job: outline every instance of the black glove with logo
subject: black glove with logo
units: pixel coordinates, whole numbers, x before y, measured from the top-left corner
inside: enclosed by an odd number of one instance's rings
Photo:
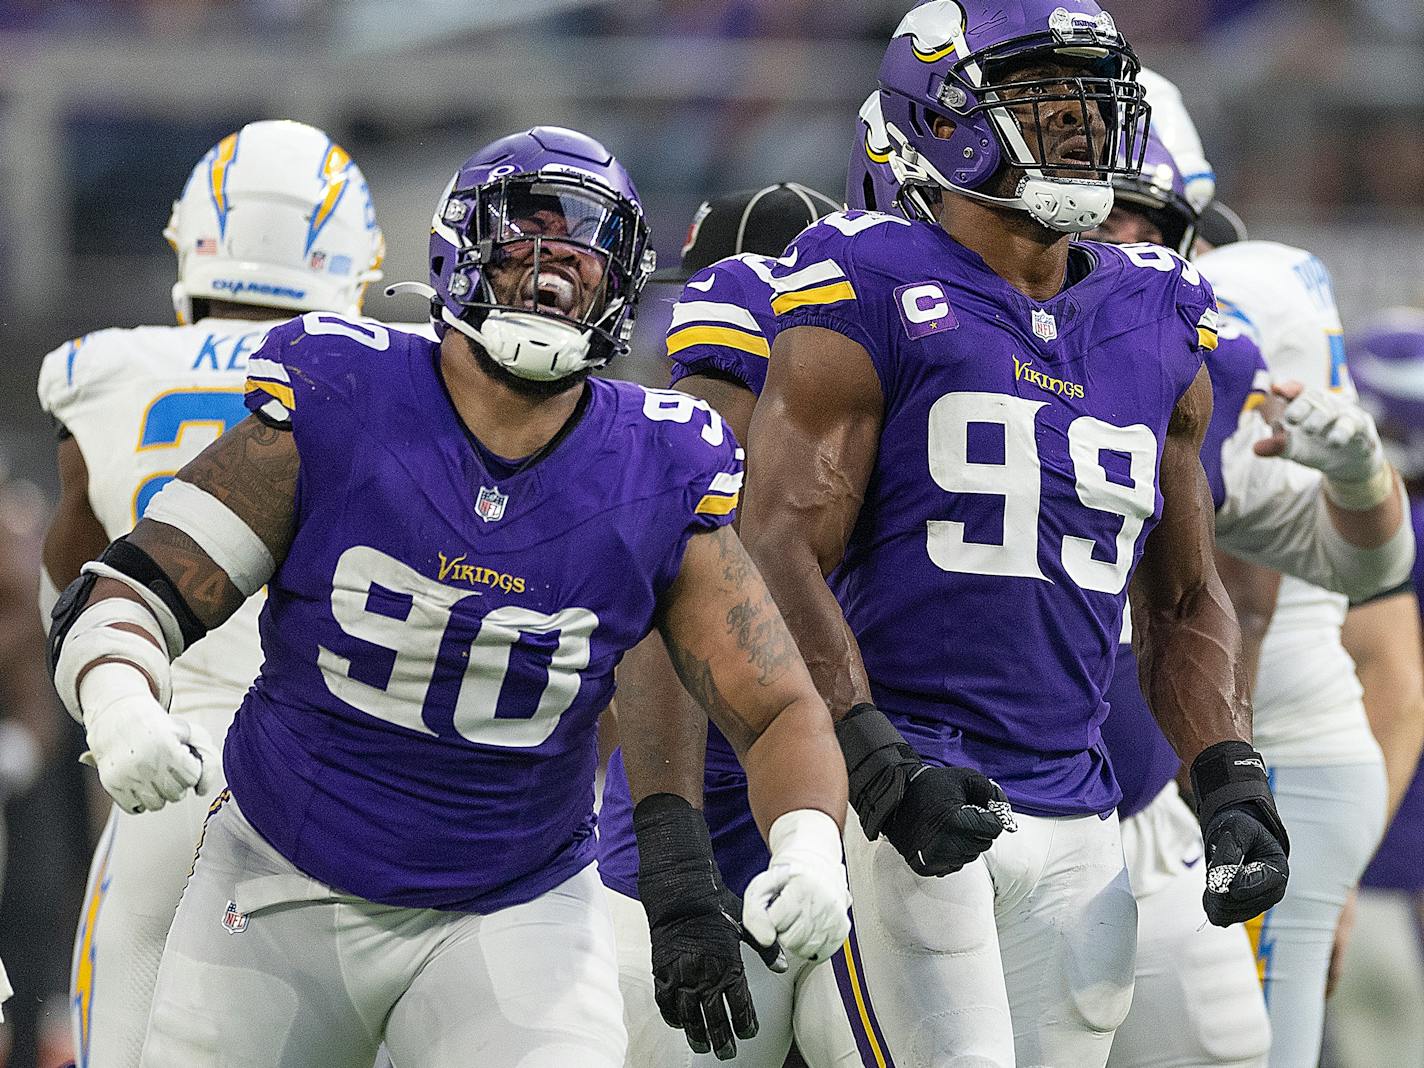
[[[736,1052],[735,1038],[750,1039],[758,1033],[758,1021],[746,981],[739,944],[744,941],[755,949],[771,971],[785,972],[788,965],[779,943],[761,947],[742,929],[740,899],[723,885],[714,857],[705,819],[683,797],[662,792],[643,799],[634,809],[633,820],[640,859],[638,881],[639,893],[649,922],[655,1000],[667,1024],[685,1031],[691,1049],[701,1055],[713,1050],[720,1060],[732,1059]]]
[[[1003,830],[1017,830],[1005,793],[992,781],[974,769],[926,765],[880,710],[865,702],[854,707],[834,728],[848,768],[850,799],[868,839],[875,840],[882,832],[918,876],[941,876],[956,872],[986,851]]]
[[[1284,897],[1289,873],[1289,841],[1271,793],[1262,757],[1249,744],[1234,739],[1214,744],[1203,751],[1191,765],[1191,781],[1206,852],[1207,886],[1202,903],[1210,923],[1223,927],[1250,920],[1278,903]]]

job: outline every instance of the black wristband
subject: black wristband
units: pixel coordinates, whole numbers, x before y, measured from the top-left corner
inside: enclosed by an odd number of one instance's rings
[[[1190,776],[1199,822],[1206,827],[1221,810],[1231,806],[1248,805],[1279,841],[1284,850],[1289,853],[1288,836],[1276,810],[1263,758],[1250,744],[1237,740],[1227,740],[1210,746],[1199,754],[1191,766]]]
[[[721,885],[705,818],[685,798],[671,793],[658,793],[646,797],[633,808],[633,824],[639,855],[638,884],[640,897],[651,923],[655,924],[670,916],[685,914],[721,894]]]
[[[872,704],[862,703],[853,707],[835,726],[835,733],[847,766],[850,800],[868,839],[874,840],[904,795],[912,774],[920,768],[922,761],[884,714]]]

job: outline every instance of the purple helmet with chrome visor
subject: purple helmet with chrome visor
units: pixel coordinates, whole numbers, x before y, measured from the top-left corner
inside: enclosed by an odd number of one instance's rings
[[[1424,311],[1412,308],[1394,308],[1382,313],[1350,340],[1348,351],[1350,375],[1366,408],[1375,416],[1389,457],[1404,478],[1414,480],[1424,477]]]
[[[1025,211],[1049,229],[1078,234],[1101,223],[1112,207],[1112,175],[1133,173],[1140,167],[1149,112],[1142,86],[1136,82],[1139,63],[1110,16],[1091,0],[924,0],[905,16],[889,44],[880,71],[881,106],[890,145],[890,165],[905,192],[906,206],[930,221],[939,190],[948,190],[1002,207]],[[953,129],[936,134],[936,120],[946,120]]]
[[[1140,174],[1116,174],[1112,180],[1118,205],[1143,213],[1162,235],[1162,244],[1185,256],[1189,255],[1195,238],[1199,215],[1189,201],[1184,180],[1176,161],[1155,133],[1148,133]]]
[[[845,201],[850,210],[867,210],[903,214],[899,205],[900,187],[889,167],[890,149],[880,103],[880,95],[878,91],[867,97],[859,112],[858,135],[852,150],[847,173]]]
[[[655,263],[636,187],[621,164],[599,143],[575,130],[539,126],[498,140],[478,151],[461,166],[436,206],[430,244],[430,281],[433,288],[432,312],[438,331],[451,326],[475,340],[494,361],[519,377],[548,382],[603,365],[628,349],[638,296]]]

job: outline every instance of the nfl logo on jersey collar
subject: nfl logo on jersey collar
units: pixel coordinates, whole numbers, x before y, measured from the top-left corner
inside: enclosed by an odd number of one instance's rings
[[[505,512],[508,500],[508,495],[499,492],[498,487],[486,487],[482,485],[479,490],[475,507],[476,512],[482,520],[488,523],[492,523],[501,519]]]
[[[1031,313],[1033,334],[1047,343],[1056,340],[1058,336],[1058,330],[1055,316],[1046,310],[1038,308],[1032,308]]]

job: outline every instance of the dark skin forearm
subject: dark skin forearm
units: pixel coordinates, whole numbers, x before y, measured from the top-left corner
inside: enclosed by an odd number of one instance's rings
[[[777,335],[765,390],[751,422],[748,464],[756,479],[744,502],[743,535],[792,631],[819,693],[837,719],[855,705],[871,700],[870,687],[858,646],[824,577],[839,563],[859,513],[876,454],[882,422],[881,387],[863,347],[833,331],[803,326]]]
[[[1247,562],[1219,550],[1216,556],[1218,571],[1234,608],[1241,634],[1240,673],[1245,694],[1253,693],[1259,667],[1262,646],[1273,616],[1282,576],[1279,572]]]
[[[1163,515],[1147,543],[1131,588],[1134,636],[1143,691],[1163,731],[1185,764],[1190,765],[1206,747],[1228,739],[1251,741],[1251,709],[1240,676],[1240,633],[1231,603],[1215,567],[1213,503],[1200,460],[1200,444],[1211,413],[1211,389],[1204,369],[1179,401],[1169,428],[1160,474],[1164,501]]]

